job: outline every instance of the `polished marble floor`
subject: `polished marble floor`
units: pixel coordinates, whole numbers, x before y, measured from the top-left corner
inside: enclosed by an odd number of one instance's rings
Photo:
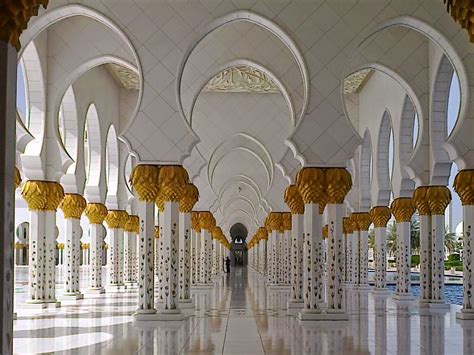
[[[43,353],[66,354],[231,354],[444,354],[474,354],[474,321],[456,321],[455,314],[461,307],[453,306],[447,311],[420,311],[415,302],[398,304],[393,301],[391,295],[377,296],[369,292],[346,291],[346,300],[349,317],[348,322],[312,322],[300,323],[294,315],[288,315],[285,309],[286,301],[289,295],[287,290],[269,291],[263,286],[263,282],[252,270],[238,268],[218,281],[211,290],[194,290],[193,295],[196,308],[185,321],[173,323],[134,323],[131,316],[135,310],[137,291],[103,295],[99,298],[87,298],[83,300],[63,302],[61,308],[44,310],[29,310],[21,306],[26,297],[25,278],[19,275],[16,290],[16,310],[18,318],[14,323],[14,351],[19,354]]]

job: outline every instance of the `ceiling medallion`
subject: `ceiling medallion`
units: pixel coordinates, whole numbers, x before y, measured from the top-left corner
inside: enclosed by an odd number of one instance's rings
[[[280,93],[278,86],[275,83],[269,76],[254,68],[243,65],[241,66],[232,67],[224,70],[215,76],[209,81],[203,91],[210,92],[235,93]]]
[[[455,21],[459,23],[463,29],[466,29],[468,33],[470,38],[470,42],[474,42],[474,16],[474,5],[472,1],[460,0],[443,0],[447,5],[447,10],[451,15]]]
[[[350,94],[359,93],[370,77],[372,73],[372,69],[363,69],[352,74],[348,76],[344,79],[344,94]]]

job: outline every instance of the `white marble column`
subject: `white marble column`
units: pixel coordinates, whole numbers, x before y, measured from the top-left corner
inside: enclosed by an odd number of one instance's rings
[[[193,206],[197,203],[199,197],[199,193],[196,187],[189,183],[184,190],[183,194],[180,201],[179,208],[180,213],[179,216],[179,306],[182,308],[193,308],[194,306],[192,302],[190,293],[191,279],[191,266],[192,260],[191,253],[192,215],[191,215]]]
[[[474,169],[466,169],[458,172],[453,185],[456,192],[460,198],[463,208],[463,281],[464,289],[463,306],[461,312],[457,312],[457,318],[473,320],[474,318],[474,245],[473,224],[474,226],[474,191],[472,183],[474,180]],[[473,337],[471,336],[465,343],[465,349],[467,344],[471,350]]]
[[[211,272],[211,276],[215,278],[216,277],[218,276],[218,258],[217,251],[218,245],[217,234],[215,237],[214,232],[211,233],[212,239],[212,244],[211,242],[212,248],[212,257]],[[252,262],[253,264],[253,259]]]
[[[279,231],[281,224],[281,214],[277,212],[271,212],[268,216],[265,225],[270,232],[269,239],[269,245],[270,249],[269,251],[268,284],[273,287],[278,285],[279,277],[279,267],[278,263],[279,247],[279,243],[280,235]]]
[[[193,265],[194,283],[192,284],[196,285],[201,283],[201,267],[202,269],[201,260],[201,248],[202,248],[201,244],[202,240],[200,227],[199,224],[199,215],[197,212],[193,212],[192,217],[196,215],[197,217],[197,224],[193,230],[194,238],[194,243],[193,247],[194,253],[194,263]]]
[[[108,213],[107,208],[102,203],[89,203],[84,212],[89,220],[90,246],[91,254],[89,278],[89,287],[86,293],[100,294],[105,292],[102,282],[102,260],[105,230],[103,223]]]
[[[446,307],[444,296],[444,259],[445,215],[445,210],[451,201],[451,194],[448,188],[444,186],[430,186],[428,189],[427,195],[431,213],[431,224],[432,230],[431,234],[432,238],[431,281],[431,294],[430,307]]]
[[[288,302],[288,308],[303,308],[303,245],[304,235],[303,231],[304,219],[304,204],[298,192],[299,199],[300,201],[295,203],[295,205],[287,203],[292,211],[291,249],[291,291],[290,298]]]
[[[79,273],[81,246],[81,234],[80,218],[87,204],[85,199],[80,194],[70,194],[66,194],[59,207],[63,211],[65,222],[66,239],[65,246],[65,263],[64,261],[65,277],[64,291],[61,298],[71,300],[83,299],[83,295],[79,289]]]
[[[259,227],[259,236],[260,240],[259,247],[259,271],[260,275],[266,277],[267,273],[267,253],[268,235],[268,231],[263,227]]]
[[[386,252],[386,236],[387,232],[386,225],[391,217],[391,213],[389,208],[385,206],[378,206],[371,209],[370,214],[372,222],[374,225],[375,251],[374,259],[375,261],[375,285],[374,292],[386,292],[386,271],[387,267]]]
[[[160,170],[159,166],[153,165],[139,165],[134,168],[130,179],[131,184],[138,198],[137,209],[139,220],[138,259],[138,285],[139,295],[137,309],[133,315],[134,321],[151,321],[158,320],[155,307],[154,291],[154,254],[155,226],[155,202],[157,198],[159,190],[159,174]]]
[[[130,215],[124,229],[124,282],[127,288],[133,288],[138,286],[137,279],[137,264],[138,260],[137,253],[137,234],[139,234],[140,228],[140,221],[138,216],[134,215]]]
[[[109,210],[109,211],[105,220],[108,226],[108,246],[107,279],[107,283],[106,290],[109,292],[116,292],[124,290],[123,276],[123,263],[121,266],[121,261],[123,261],[123,246],[124,228],[129,217],[126,211],[120,210]]]
[[[397,299],[406,299],[410,300],[414,298],[411,294],[411,220],[412,216],[415,211],[415,206],[413,200],[410,198],[397,198],[392,202],[391,209],[396,220],[397,236],[397,274],[398,276],[396,293],[394,297]]]
[[[283,219],[283,226],[284,230],[283,237],[283,253],[282,257],[283,273],[283,284],[286,286],[291,286],[291,254],[292,234],[291,229],[292,231],[292,214],[289,212],[285,212],[282,217]]]
[[[22,194],[28,205],[30,212],[30,237],[29,260],[29,284],[30,296],[26,303],[31,307],[37,307],[41,308],[50,307],[59,307],[60,303],[56,301],[55,292],[55,265],[56,235],[55,231],[56,225],[56,210],[64,196],[63,188],[59,183],[43,181],[30,181],[25,182]]]
[[[200,286],[212,286],[211,275],[211,262],[210,258],[211,250],[211,231],[215,226],[215,219],[209,211],[202,211],[204,212],[199,212],[199,216],[201,232],[201,243],[200,266]]]
[[[370,214],[366,212],[359,212],[357,213],[353,213],[351,218],[355,223],[357,227],[357,231],[355,231],[357,238],[357,254],[355,271],[356,277],[356,287],[359,289],[369,289],[368,280],[368,229],[371,222]]]

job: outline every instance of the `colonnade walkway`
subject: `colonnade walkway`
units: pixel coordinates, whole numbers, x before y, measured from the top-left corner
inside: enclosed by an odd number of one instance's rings
[[[288,314],[286,305],[290,291],[286,288],[267,288],[263,279],[250,268],[235,268],[231,273],[217,279],[213,288],[191,290],[196,307],[183,322],[134,322],[132,316],[136,309],[138,292],[133,290],[119,293],[108,293],[76,301],[63,301],[62,307],[37,310],[21,308],[26,285],[18,282],[15,295],[17,318],[14,322],[14,351],[21,354],[34,353],[75,354],[219,354],[446,354],[474,354],[474,321],[456,321],[456,313],[461,307],[452,305],[449,310],[427,310],[418,307],[416,301],[395,302],[390,294],[376,295],[369,291],[345,290],[345,300],[349,321],[320,321],[300,322],[295,315]]]

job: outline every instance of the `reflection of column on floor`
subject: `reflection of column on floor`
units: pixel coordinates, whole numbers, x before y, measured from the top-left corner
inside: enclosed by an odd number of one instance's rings
[[[397,289],[395,297],[399,299],[412,299],[411,290],[411,229],[410,224],[415,208],[414,201],[410,198],[398,198],[392,201],[391,208],[392,212],[396,220],[397,234]]]
[[[358,301],[357,310],[359,312],[359,316],[357,340],[357,349],[360,353],[365,354],[369,354],[368,341],[369,326],[368,305],[368,292],[359,292],[356,296]],[[403,352],[399,354],[406,354]]]
[[[468,354],[473,354],[474,352],[474,322],[460,322],[463,332],[463,354],[467,355]]]
[[[375,339],[376,355],[381,354],[385,354],[387,347],[387,315],[386,311],[387,295],[374,295],[375,317]]]
[[[103,293],[104,291],[102,280],[102,259],[104,242],[105,230],[103,224],[104,220],[108,213],[107,208],[102,203],[89,203],[84,212],[89,220],[90,246],[91,254],[89,278],[89,287],[88,292],[97,293]]]
[[[124,281],[125,285],[129,286],[135,286],[137,283],[137,234],[139,234],[139,217],[136,215],[130,215],[129,219],[126,224],[124,228],[125,233],[124,238]]]
[[[372,222],[374,225],[375,253],[375,291],[386,291],[386,271],[387,267],[386,254],[386,235],[387,233],[386,226],[391,216],[391,213],[389,208],[385,206],[379,206],[371,209],[370,214]]]
[[[66,194],[59,207],[63,211],[65,222],[66,231],[65,254],[65,278],[63,298],[78,300],[83,298],[83,296],[79,289],[79,265],[81,249],[80,248],[81,244],[80,240],[82,232],[80,224],[80,218],[87,204],[85,198],[78,194],[70,194]]]
[[[402,303],[399,304],[397,304],[397,316],[396,320],[397,326],[397,354],[411,354],[411,327],[409,306]]]
[[[454,182],[454,189],[459,196],[463,207],[463,277],[463,308],[457,315],[458,318],[469,319],[474,319],[474,259],[473,261],[474,253],[473,249],[474,247],[474,235],[473,231],[474,219],[474,188],[472,182],[474,179],[474,169],[468,169],[459,171]]]
[[[63,188],[59,183],[44,181],[27,181],[23,188],[22,195],[28,205],[30,212],[30,237],[29,260],[29,295],[28,304],[37,304],[41,307],[45,307],[48,303],[54,306],[60,306],[55,297],[55,258],[56,242],[55,238],[56,216],[56,210],[64,196]]]

